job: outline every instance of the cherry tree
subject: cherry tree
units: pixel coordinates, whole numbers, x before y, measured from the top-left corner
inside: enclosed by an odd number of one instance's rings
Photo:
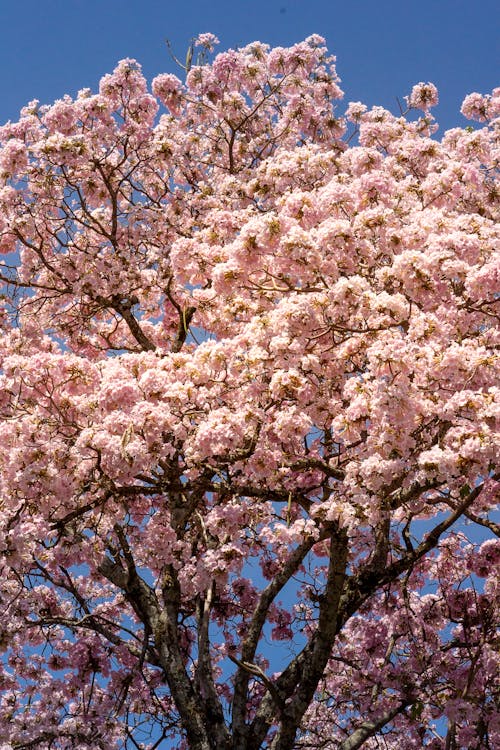
[[[500,93],[468,95],[461,111],[480,124],[435,135],[436,88],[427,82],[414,86],[402,114],[351,102],[342,117],[333,107],[342,95],[334,65],[319,35],[287,49],[256,43],[206,59],[217,40],[203,33],[184,76],[158,75],[150,93],[138,63],[126,59],[101,80],[97,95],[86,89],[46,107],[31,101],[17,121],[0,128],[0,248],[1,252],[0,539],[0,750],[126,748],[212,750],[492,749],[500,744],[497,619],[499,528],[492,515],[499,486],[494,454],[500,406],[498,347],[499,230],[497,185]]]

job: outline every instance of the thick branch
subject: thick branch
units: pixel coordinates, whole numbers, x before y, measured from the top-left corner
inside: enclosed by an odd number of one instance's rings
[[[272,746],[281,749],[293,747],[298,726],[320,680],[331,652],[335,636],[339,629],[339,606],[344,586],[348,544],[347,536],[344,530],[330,530],[331,547],[330,552],[330,562],[325,592],[320,599],[320,609],[318,627],[308,643],[275,681],[275,688],[286,702],[286,709],[281,718],[281,729],[274,742],[283,742]],[[274,701],[269,692],[264,697],[248,732],[247,750],[259,750],[270,726],[274,720],[277,712]]]
[[[132,313],[130,309],[124,308],[114,308],[120,313],[127,324],[131,333],[144,351],[156,351],[156,346],[144,333],[136,318]]]
[[[348,539],[346,531],[335,529],[331,536],[330,557],[327,581],[324,594],[320,598],[320,609],[317,629],[310,642],[309,655],[305,661],[295,693],[287,702],[279,731],[272,744],[272,750],[290,750],[294,747],[296,734],[304,714],[309,706],[328,662],[339,626],[339,606],[344,588],[348,553]]]
[[[132,304],[135,303],[136,299],[130,300],[119,295],[114,295],[109,299],[98,294],[93,296],[96,301],[105,308],[110,308],[116,311],[123,319],[126,323],[131,333],[134,338],[144,351],[155,351],[157,346],[146,336],[139,323],[131,311]]]
[[[101,574],[125,593],[127,599],[142,622],[149,624],[157,618],[158,614],[158,603],[155,595],[152,589],[137,575],[136,571],[125,570],[119,563],[106,556],[100,564],[98,569]]]
[[[215,688],[210,651],[209,629],[210,615],[215,585],[211,585],[207,591],[204,598],[199,600],[197,605],[198,633],[198,660],[195,673],[195,684],[201,704],[204,708],[205,716],[205,723],[211,740],[215,742],[215,746],[221,750],[230,749],[230,735],[225,723],[223,709],[218,695]]]
[[[415,564],[429,552],[437,546],[441,537],[457,520],[463,516],[478,497],[483,488],[483,483],[475,487],[445,520],[432,529],[418,546],[396,561],[388,565],[382,570],[376,571],[369,562],[357,575],[350,577],[342,603],[342,626],[348,620],[369,597],[373,595],[379,587],[395,580],[402,574],[413,568]]]
[[[370,567],[376,571],[384,570],[387,560],[390,543],[390,515],[388,511],[383,511],[380,520],[375,529],[375,543],[373,552],[370,557],[369,562]]]
[[[500,538],[500,524],[499,524],[488,518],[483,518],[469,511],[465,511],[464,515],[475,523],[483,526],[491,530],[496,536]]]
[[[213,746],[210,742],[205,724],[205,713],[200,700],[194,691],[192,683],[185,669],[180,647],[177,627],[178,605],[175,595],[167,598],[166,606],[161,608],[153,590],[138,576],[123,530],[115,525],[115,530],[125,559],[126,569],[118,562],[106,556],[99,567],[99,572],[123,591],[137,615],[153,635],[159,661],[164,673],[187,735],[190,750],[213,750]],[[175,580],[172,584],[172,589],[176,589]]]
[[[180,352],[189,332],[189,326],[196,310],[197,309],[191,306],[186,309],[179,310],[179,323],[176,338],[172,345],[171,351],[174,353]]]
[[[260,750],[262,744],[268,731],[276,716],[277,712],[277,707],[273,696],[269,690],[262,700],[256,715],[249,728],[247,734],[247,739],[246,750]],[[292,694],[296,686],[299,682],[303,673],[305,663],[310,656],[311,648],[311,641],[292,660],[288,666],[275,681],[275,692],[280,695],[282,701]],[[236,744],[232,746],[234,750],[239,750]]]
[[[368,720],[362,723],[353,733],[350,737],[345,740],[339,745],[338,750],[358,750],[364,743],[368,739],[373,736],[407,707],[413,702],[408,700],[402,703],[398,706],[388,711],[375,721]]]
[[[412,568],[416,562],[437,546],[440,538],[467,510],[477,498],[482,489],[482,485],[477,485],[449,517],[435,527],[425,538],[421,544],[400,559],[380,570],[374,570],[370,560],[364,569],[348,580],[338,604],[338,611],[335,624],[337,634],[346,622],[370,596],[374,594],[380,586],[395,580],[403,573]],[[307,693],[304,675],[310,675],[314,663],[313,652],[317,649],[316,642],[320,629],[319,627],[312,639],[292,661],[275,682],[276,688],[282,696],[289,698],[296,690],[297,714],[300,713],[301,695]],[[276,714],[274,703],[269,693],[263,699],[251,727],[247,750],[258,750]],[[293,716],[291,721],[285,718],[288,738],[281,731],[275,740],[274,750],[286,750],[293,747],[292,728],[294,738],[297,728],[293,728]]]
[[[247,667],[248,664],[252,664],[270,606],[280,591],[288,582],[317,540],[311,537],[304,540],[294,551],[270,583],[261,594],[258,604],[254,612],[245,638],[242,644],[241,659],[237,661],[239,668],[235,676],[232,712],[233,744],[234,748],[244,747],[245,739],[249,729],[245,722],[249,680],[251,675]]]

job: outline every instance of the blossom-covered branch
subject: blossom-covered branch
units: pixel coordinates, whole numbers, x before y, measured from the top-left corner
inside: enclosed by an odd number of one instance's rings
[[[495,700],[498,689],[498,521],[492,516],[498,500],[499,339],[498,330],[498,125],[500,90],[467,96],[461,111],[479,126],[451,129],[438,139],[432,114],[439,95],[432,83],[418,83],[406,99],[408,110],[397,115],[353,101],[339,114],[340,83],[323,39],[316,34],[286,50],[256,43],[209,57],[219,40],[204,33],[190,45],[182,79],[162,73],[148,86],[137,61],[125,59],[98,86],[47,106],[31,101],[17,122],[0,127],[0,646],[0,750],[167,750],[370,750],[382,745],[389,750],[493,750],[500,742]]]

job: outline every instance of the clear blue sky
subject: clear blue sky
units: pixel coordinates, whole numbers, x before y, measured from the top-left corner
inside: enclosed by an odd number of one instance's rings
[[[112,70],[118,60],[128,56],[139,59],[149,80],[157,73],[174,70],[164,42],[167,36],[183,59],[190,38],[201,32],[211,31],[219,36],[222,49],[248,43],[257,39],[276,45],[286,46],[316,32],[326,37],[330,51],[337,55],[337,65],[347,100],[359,100],[396,109],[396,98],[406,95],[415,82],[431,80],[439,87],[441,103],[436,115],[444,129],[462,123],[458,111],[464,95],[474,90],[486,93],[499,83],[500,58],[499,51],[500,11],[496,0],[316,0],[97,0],[0,0],[0,123],[17,119],[20,108],[34,97],[47,104],[66,93],[73,94],[84,87],[95,89],[101,75]]]

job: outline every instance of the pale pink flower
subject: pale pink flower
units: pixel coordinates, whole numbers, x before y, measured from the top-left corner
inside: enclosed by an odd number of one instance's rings
[[[426,112],[431,108],[437,105],[439,100],[436,86],[431,83],[424,83],[420,82],[413,87],[411,93],[406,99],[408,106],[413,108],[420,109]]]

